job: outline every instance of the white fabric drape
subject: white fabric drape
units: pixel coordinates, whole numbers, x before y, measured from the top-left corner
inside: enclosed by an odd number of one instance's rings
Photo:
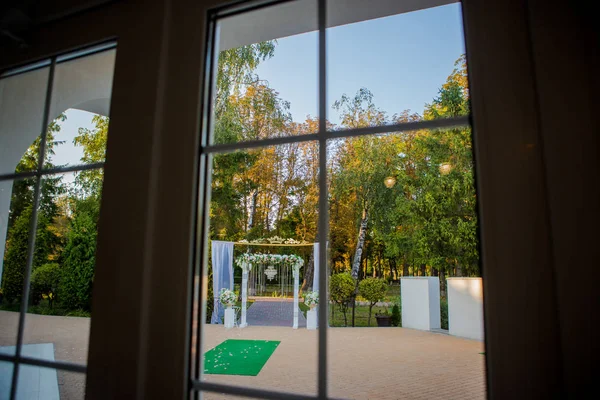
[[[221,289],[225,288],[233,290],[234,279],[233,278],[233,250],[234,242],[212,241],[212,257],[214,306],[210,324],[222,324],[221,319],[224,315],[224,308],[219,299],[219,293]]]

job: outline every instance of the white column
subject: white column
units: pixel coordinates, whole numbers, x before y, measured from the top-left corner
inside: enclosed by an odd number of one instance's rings
[[[299,301],[298,297],[299,287],[299,270],[298,268],[294,268],[294,302],[293,323],[293,329],[297,329],[298,327],[298,319]]]
[[[242,300],[241,321],[240,328],[243,328],[247,326],[246,317],[247,296],[248,276],[248,266],[244,265],[243,269],[242,282]]]

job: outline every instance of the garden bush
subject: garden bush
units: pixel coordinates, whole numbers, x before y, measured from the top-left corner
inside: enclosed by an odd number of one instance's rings
[[[27,207],[16,219],[9,231],[7,237],[2,284],[3,297],[7,304],[15,301],[19,303],[22,296],[25,268],[27,264],[27,259],[30,225],[32,212],[31,207]],[[38,214],[38,225],[35,250],[32,268],[35,269],[48,261],[48,256],[52,251],[53,235],[48,229],[48,220],[42,214]]]
[[[446,298],[441,298],[440,301],[440,306],[441,324],[441,328],[447,330],[448,328],[448,303]]]
[[[400,305],[396,303],[392,308],[391,325],[396,327],[401,325],[401,318]]]
[[[335,274],[330,277],[329,286],[329,294],[331,301],[335,302],[344,316],[344,322],[347,327],[347,313],[348,304],[352,298],[355,288],[355,281],[349,273],[341,273],[339,274]]]
[[[363,280],[359,283],[359,292],[361,296],[369,302],[369,310],[368,325],[370,326],[371,317],[372,311],[373,306],[378,302],[383,300],[386,294],[388,289],[388,285],[385,279],[371,277]]]
[[[61,276],[60,266],[56,263],[48,263],[50,264],[45,264],[37,268],[32,272],[31,279],[31,289],[32,297],[36,299],[38,304],[42,298],[46,298],[51,309],[52,308],[57,294]]]
[[[96,245],[97,234],[95,218],[91,213],[81,212],[73,219],[67,240],[67,244],[63,253],[64,258],[63,263],[61,283],[59,294],[61,303],[68,309],[81,309],[87,311],[91,310],[92,285],[94,276]]]

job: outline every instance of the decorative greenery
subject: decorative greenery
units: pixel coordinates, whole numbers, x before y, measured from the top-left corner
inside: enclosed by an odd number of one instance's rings
[[[344,314],[344,323],[347,327],[347,313],[348,305],[353,296],[355,288],[355,281],[349,273],[341,273],[339,274],[335,274],[330,277],[329,284],[329,295],[331,300],[338,305],[339,309]]]
[[[383,279],[370,277],[360,281],[359,286],[359,292],[362,297],[369,301],[369,326],[370,324],[371,314],[373,306],[378,302],[383,300],[387,292],[388,288],[388,283]]]
[[[319,303],[319,295],[318,291],[311,291],[307,292],[303,295],[304,299],[304,304],[305,304],[310,307],[313,306],[317,306]]]
[[[269,254],[259,253],[255,254],[245,253],[236,259],[236,265],[242,268],[246,268],[251,269],[252,265],[260,263],[276,266],[289,266],[298,271],[304,264],[302,257],[295,255],[289,255]]]
[[[219,293],[219,300],[222,304],[227,306],[235,304],[237,300],[237,296],[234,291],[224,288],[222,288]]]

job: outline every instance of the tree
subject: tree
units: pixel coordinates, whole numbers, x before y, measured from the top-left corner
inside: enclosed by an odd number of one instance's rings
[[[329,284],[329,296],[331,300],[337,304],[341,312],[343,313],[345,326],[347,326],[347,311],[348,305],[353,296],[355,288],[355,281],[349,273],[341,273],[339,274],[335,274],[330,277]]]
[[[40,266],[31,274],[31,284],[32,296],[37,297],[38,299],[42,297],[47,298],[51,309],[56,298],[61,276],[61,272],[59,264],[55,263],[49,263]]]
[[[94,115],[91,122],[95,125],[93,129],[83,128],[79,128],[78,134],[73,141],[74,144],[83,148],[83,155],[80,160],[86,164],[102,162],[105,160],[108,134],[109,118],[99,115]],[[103,169],[91,169],[93,170],[82,171],[77,173],[75,180],[76,185],[80,188],[80,195],[85,196],[93,196],[100,199],[103,181]]]
[[[25,271],[28,255],[29,234],[31,225],[32,207],[24,209],[9,230],[5,255],[2,288],[5,299],[9,302],[20,302],[22,297]],[[32,271],[34,271],[40,266],[48,262],[50,255],[55,253],[56,238],[48,228],[49,224],[48,220],[42,213],[38,213],[38,220],[35,246],[32,264]],[[35,298],[31,301],[35,304],[38,299]]]
[[[371,317],[372,311],[373,306],[378,302],[383,300],[388,290],[388,286],[385,280],[380,278],[367,278],[359,282],[359,292],[362,297],[369,301],[369,309],[368,326],[370,326]]]
[[[62,303],[69,309],[78,309],[91,310],[91,299],[94,274],[97,233],[97,203],[92,199],[78,202],[71,225],[62,259],[62,274],[59,295]]]

